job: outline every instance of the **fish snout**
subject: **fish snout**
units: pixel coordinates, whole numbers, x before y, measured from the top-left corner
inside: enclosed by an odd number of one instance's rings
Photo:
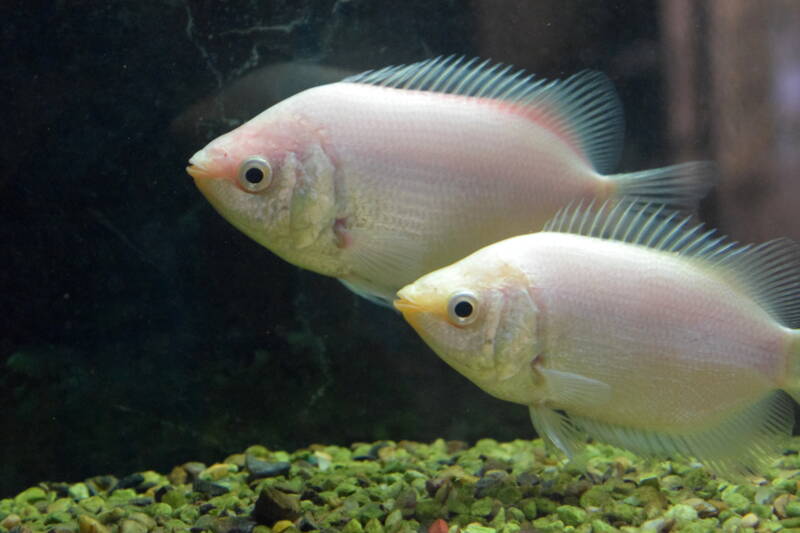
[[[201,179],[210,179],[214,177],[214,174],[207,168],[203,166],[196,164],[191,164],[185,168],[187,172],[192,178],[196,180]]]
[[[423,311],[422,307],[409,300],[400,297],[393,302],[394,307],[399,311],[405,316],[408,314],[417,313]]]

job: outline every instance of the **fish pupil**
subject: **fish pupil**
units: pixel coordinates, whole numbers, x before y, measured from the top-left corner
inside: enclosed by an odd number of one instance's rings
[[[472,304],[466,301],[461,301],[456,304],[454,308],[455,315],[461,318],[466,318],[470,316],[473,312],[473,308]]]
[[[245,173],[245,178],[249,183],[256,184],[262,181],[263,177],[263,170],[256,168],[249,168]]]

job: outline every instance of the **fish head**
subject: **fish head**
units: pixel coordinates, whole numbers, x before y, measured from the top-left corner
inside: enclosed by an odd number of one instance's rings
[[[448,364],[487,392],[501,399],[530,404],[533,392],[529,385],[533,380],[531,364],[537,353],[537,307],[528,288],[526,276],[512,263],[492,254],[490,246],[454,264],[428,274],[398,291],[395,306],[426,343]]]
[[[335,239],[330,235],[336,218],[333,194],[334,165],[322,145],[319,131],[298,117],[278,112],[273,108],[235,129],[215,139],[191,157],[187,169],[199,190],[222,216],[238,229],[289,262],[324,274],[335,275],[323,262],[328,259],[312,246],[321,242],[333,243]]]

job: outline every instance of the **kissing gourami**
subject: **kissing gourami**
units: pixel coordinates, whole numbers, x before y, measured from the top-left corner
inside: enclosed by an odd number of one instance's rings
[[[528,405],[535,429],[571,456],[587,435],[647,455],[674,454],[697,457],[718,472],[732,478],[762,470],[766,462],[780,451],[783,438],[792,433],[792,398],[800,397],[800,302],[800,246],[786,239],[741,247],[665,209],[628,202],[604,203],[600,208],[566,207],[540,233],[518,236],[488,246],[454,264],[427,275],[399,291],[395,305],[424,340],[445,362],[497,398]]]
[[[691,208],[710,186],[710,164],[699,162],[625,174],[607,174],[615,168],[622,145],[623,124],[621,107],[610,81],[599,72],[583,72],[560,81],[538,79],[502,65],[450,57],[368,72],[307,90],[278,103],[236,129],[217,138],[193,156],[187,169],[206,198],[231,224],[279,256],[295,265],[338,279],[358,293],[375,301],[390,302],[399,288],[426,273],[456,261],[483,246],[511,236],[538,230],[558,209],[572,201],[630,196]]]

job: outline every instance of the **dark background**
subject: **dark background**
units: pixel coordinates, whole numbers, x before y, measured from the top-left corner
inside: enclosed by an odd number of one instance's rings
[[[290,450],[316,442],[341,444],[382,439],[509,439],[534,437],[526,408],[494,400],[443,364],[394,313],[360,300],[334,280],[296,269],[246,238],[212,210],[184,171],[187,159],[208,141],[299,88],[336,79],[338,71],[319,70],[320,65],[353,72],[453,53],[488,57],[555,78],[589,67],[606,72],[617,85],[627,113],[627,139],[621,171],[673,163],[681,149],[696,158],[715,157],[707,123],[702,122],[697,136],[670,138],[670,52],[665,43],[665,12],[660,2],[470,1],[287,0],[261,1],[120,0],[113,2],[4,2],[0,12],[3,58],[0,69],[4,114],[0,161],[0,240],[3,249],[0,276],[0,498],[42,480],[76,481],[100,473],[124,474],[145,469],[164,470],[191,459],[212,462],[254,443]],[[704,43],[708,16],[682,21],[683,30]],[[696,116],[710,116],[706,84],[697,83]]]

